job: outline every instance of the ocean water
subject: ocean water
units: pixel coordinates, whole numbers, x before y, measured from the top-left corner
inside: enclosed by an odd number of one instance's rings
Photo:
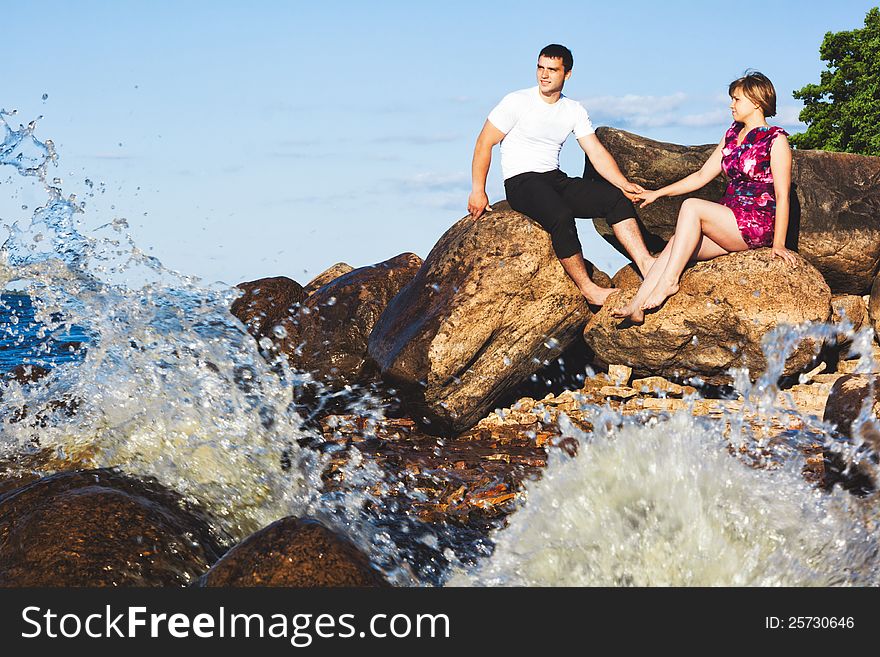
[[[572,425],[563,428],[581,443],[576,458],[556,450],[542,479],[529,484],[518,509],[484,541],[472,541],[454,527],[427,525],[407,516],[381,494],[400,483],[352,450],[342,488],[327,492],[319,475],[328,455],[300,446],[321,439],[305,422],[296,397],[309,376],[291,370],[285,360],[266,362],[252,338],[227,309],[238,292],[166,268],[131,240],[124,221],[87,216],[87,209],[50,175],[58,160],[50,141],[37,138],[34,124],[16,127],[13,116],[0,112],[3,134],[0,163],[17,177],[37,179],[46,197],[26,223],[12,225],[0,252],[0,373],[27,363],[50,371],[38,384],[0,383],[0,458],[10,460],[46,448],[73,467],[114,467],[137,476],[151,476],[208,510],[220,530],[238,540],[277,519],[291,515],[315,515],[353,539],[396,585],[878,585],[878,543],[876,499],[854,497],[838,489],[825,493],[806,483],[799,473],[803,464],[792,444],[765,445],[740,416],[708,421],[683,412],[656,418],[623,418],[607,408],[584,406],[597,430],[586,434]],[[775,407],[776,383],[786,349],[805,335],[832,337],[847,328],[814,326],[785,329],[768,338],[769,370],[754,383],[741,371],[735,384],[750,411],[762,413],[769,423],[792,411]],[[757,470],[730,454],[730,444],[779,450],[781,467]],[[830,429],[817,418],[802,418],[805,430],[790,440],[831,438]],[[361,413],[380,421],[386,409],[367,395],[353,402]],[[868,369],[871,334],[848,332]],[[42,423],[9,422],[23,406]],[[57,399],[76,399],[78,412],[68,415],[58,408]],[[857,445],[842,451],[845,459],[857,454]]]
[[[1,293],[0,298],[0,326],[2,330],[0,337],[0,374],[6,373],[22,365],[32,365],[43,368],[50,369],[63,363],[74,362],[82,358],[83,351],[88,343],[88,336],[82,327],[70,325],[51,332],[43,330],[43,325],[35,319],[36,308],[27,294],[9,293]]]

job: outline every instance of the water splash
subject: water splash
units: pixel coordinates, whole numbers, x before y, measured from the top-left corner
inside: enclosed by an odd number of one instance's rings
[[[563,434],[577,438],[580,446],[576,458],[554,449],[542,480],[528,484],[525,501],[510,519],[509,526],[494,533],[495,551],[472,568],[458,567],[448,581],[452,585],[503,586],[782,586],[877,585],[880,581],[879,497],[856,498],[838,488],[826,493],[804,480],[802,446],[817,442],[842,454],[846,463],[856,463],[863,451],[859,440],[841,441],[821,418],[798,412],[795,403],[781,404],[777,385],[787,356],[803,339],[838,344],[846,339],[859,359],[857,371],[878,371],[871,357],[873,333],[868,329],[855,333],[850,324],[782,326],[767,336],[764,347],[769,369],[752,384],[747,372],[733,372],[742,403],[714,418],[694,416],[692,407],[671,413],[626,417],[608,408],[586,404],[581,408],[595,431],[585,432],[562,416],[559,423]],[[795,419],[799,430],[767,432],[770,426],[785,426]],[[868,403],[854,426],[860,421],[874,422]],[[875,478],[878,466],[870,462]]]
[[[299,387],[317,385],[307,374],[290,371],[285,358],[265,359],[273,346],[269,337],[259,347],[227,310],[238,292],[221,285],[203,286],[198,279],[168,269],[133,243],[124,217],[107,218],[91,231],[83,227],[84,207],[47,173],[57,159],[50,142],[34,138],[34,124],[12,130],[0,111],[4,135],[0,161],[42,184],[46,200],[25,225],[13,225],[0,251],[0,288],[12,285],[29,294],[41,337],[63,339],[76,327],[83,339],[74,364],[53,359],[49,349],[28,358],[52,370],[38,385],[1,384],[0,456],[13,457],[48,450],[57,456],[47,471],[72,467],[117,467],[131,474],[152,476],[208,509],[223,530],[237,539],[285,515],[315,515],[351,536],[397,584],[443,581],[452,567],[451,583],[484,585],[823,584],[877,584],[877,539],[869,504],[837,491],[824,495],[803,481],[796,449],[801,442],[830,436],[833,430],[818,418],[800,416],[792,404],[780,405],[778,383],[786,353],[800,340],[851,340],[863,371],[872,370],[870,332],[852,333],[851,327],[780,327],[766,342],[767,371],[753,383],[747,371],[733,375],[742,406],[718,419],[694,418],[687,410],[659,417],[624,417],[606,407],[585,408],[596,430],[588,434],[563,421],[562,431],[580,441],[579,455],[572,459],[555,450],[542,481],[529,483],[527,501],[488,542],[456,543],[448,528],[424,525],[406,515],[389,494],[404,484],[360,457],[356,449],[342,471],[343,485],[328,493],[320,477],[328,455],[300,445],[322,440],[301,419],[295,400]],[[796,419],[802,428],[771,444],[747,417],[758,416],[765,427]],[[384,410],[368,394],[356,398],[355,411],[378,421]],[[772,455],[768,462],[746,463],[730,455],[730,450]],[[837,443],[847,463],[859,459],[859,444]],[[853,428],[857,434],[874,421],[867,406]],[[21,327],[9,326],[5,337],[14,345]],[[399,533],[413,537],[404,548]],[[775,466],[759,472],[748,465]]]
[[[386,542],[361,511],[382,475],[373,468],[352,465],[343,488],[327,495],[320,476],[327,457],[299,445],[317,437],[305,427],[293,401],[302,377],[289,369],[284,358],[267,363],[253,339],[227,309],[240,292],[220,284],[201,286],[199,279],[170,270],[138,248],[128,234],[125,220],[117,217],[89,231],[81,223],[84,210],[73,195],[64,198],[58,180],[49,180],[48,169],[58,160],[50,142],[42,142],[34,136],[35,123],[12,130],[3,111],[0,115],[4,136],[0,158],[24,176],[36,176],[45,191],[46,202],[34,211],[28,225],[13,224],[0,251],[0,289],[11,284],[30,297],[41,336],[60,335],[78,326],[85,338],[76,365],[35,357],[28,360],[53,369],[37,386],[7,382],[0,391],[0,456],[11,458],[42,451],[58,455],[47,470],[75,467],[115,467],[134,475],[151,476],[206,508],[223,530],[237,540],[283,516],[317,516],[344,532],[377,558],[394,581],[409,581]]]
[[[527,504],[512,516],[510,526],[497,534],[495,554],[474,574],[458,573],[451,584],[534,586],[606,586],[805,585],[878,584],[877,541],[857,519],[857,501],[845,493],[823,494],[807,484],[794,467],[759,472],[728,456],[725,442],[688,414],[679,413],[668,421],[647,426],[629,424],[611,434],[601,430],[589,438],[581,432],[581,453],[574,459],[556,453],[542,481],[530,485]]]

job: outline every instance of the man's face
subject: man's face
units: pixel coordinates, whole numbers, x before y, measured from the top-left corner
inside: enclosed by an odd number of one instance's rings
[[[571,71],[565,72],[561,58],[552,58],[540,55],[537,66],[537,79],[540,91],[544,94],[551,94],[561,92],[565,81],[570,77]]]

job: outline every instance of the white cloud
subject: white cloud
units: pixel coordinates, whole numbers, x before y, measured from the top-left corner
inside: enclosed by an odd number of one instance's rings
[[[777,116],[772,118],[770,123],[775,123],[783,126],[790,127],[799,131],[805,130],[807,126],[799,121],[799,117],[802,107],[795,105],[777,106]]]
[[[729,100],[725,95],[715,94],[708,96],[694,96],[681,92],[665,96],[644,96],[629,94],[622,96],[603,96],[584,99],[583,103],[590,113],[594,123],[598,125],[607,125],[627,129],[644,129],[672,127],[701,128],[727,124],[730,120],[730,113],[727,107]],[[801,108],[794,105],[786,105],[778,108],[778,115],[770,122],[786,126],[803,127],[797,118]]]
[[[684,127],[703,127],[723,123],[729,114],[724,107],[708,98],[696,98],[683,92],[679,92],[666,96],[643,96],[630,94],[622,96],[605,96],[585,99],[584,103],[596,124],[606,124],[623,128],[639,129],[677,126]],[[710,105],[704,110],[701,106]]]
[[[644,96],[629,94],[622,96],[603,96],[588,98],[581,101],[592,114],[628,117],[646,116],[658,112],[666,113],[679,108],[687,102],[687,95],[681,92],[667,96]]]

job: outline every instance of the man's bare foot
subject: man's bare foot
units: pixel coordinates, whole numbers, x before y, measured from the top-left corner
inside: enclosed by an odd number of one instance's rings
[[[640,308],[643,310],[651,310],[660,306],[670,297],[679,291],[679,285],[677,282],[671,284],[662,280],[657,282],[657,285],[647,298]]]
[[[611,293],[618,291],[618,288],[604,288],[596,286],[585,292],[586,291],[580,290],[590,305],[597,306],[602,306],[605,302]]]

